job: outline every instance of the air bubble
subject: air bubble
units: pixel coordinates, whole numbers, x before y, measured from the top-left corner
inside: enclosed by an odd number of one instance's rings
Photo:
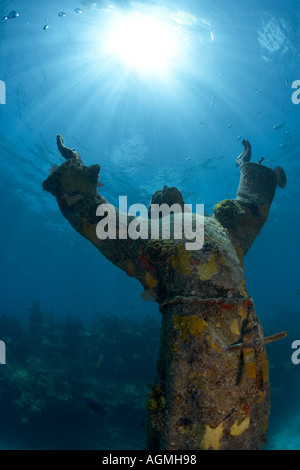
[[[49,25],[44,25],[43,30],[47,30],[49,27]]]
[[[65,17],[66,15],[66,13],[61,11],[61,12],[58,13],[58,16],[61,17]]]
[[[76,8],[75,10],[74,8],[74,12],[80,14],[82,13],[82,10],[80,8]]]

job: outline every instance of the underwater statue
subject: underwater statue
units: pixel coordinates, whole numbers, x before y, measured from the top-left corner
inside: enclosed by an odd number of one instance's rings
[[[205,218],[204,243],[201,249],[187,251],[184,239],[144,239],[98,238],[96,230],[100,217],[96,213],[99,206],[107,204],[107,200],[98,194],[97,187],[100,165],[85,166],[77,152],[66,147],[61,136],[57,136],[58,149],[66,161],[52,171],[42,187],[56,197],[61,212],[75,230],[90,241],[110,261],[141,282],[146,292],[159,303],[162,320],[159,355],[155,380],[146,404],[149,416],[147,427],[148,449],[177,450],[218,449],[262,449],[265,439],[270,410],[268,366],[265,344],[283,337],[284,333],[265,338],[251,298],[247,294],[244,275],[243,258],[266,221],[277,186],[284,187],[286,183],[285,173],[281,167],[273,169],[251,161],[251,147],[248,141],[243,140],[244,150],[235,163],[240,167],[241,177],[236,198],[215,204],[214,215]],[[178,189],[165,187],[152,196],[152,203],[185,204]],[[135,216],[127,216],[130,221],[134,220]]]

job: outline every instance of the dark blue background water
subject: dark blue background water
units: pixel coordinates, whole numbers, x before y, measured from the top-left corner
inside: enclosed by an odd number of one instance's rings
[[[78,1],[20,1],[1,1],[0,18],[15,9],[19,17],[0,21],[0,79],[6,82],[6,105],[0,105],[0,183],[1,193],[0,272],[1,312],[23,318],[33,299],[43,308],[60,316],[70,313],[85,319],[95,310],[108,311],[121,316],[142,317],[150,314],[159,317],[157,304],[144,302],[140,296],[142,289],[137,282],[113,266],[71,228],[60,213],[52,196],[41,189],[51,165],[62,163],[56,148],[56,133],[63,134],[67,146],[76,148],[86,165],[99,163],[101,167],[102,194],[111,202],[118,203],[118,195],[127,195],[129,204],[138,203],[148,204],[152,193],[166,184],[178,186],[188,204],[204,203],[207,212],[212,213],[214,204],[225,198],[235,198],[240,172],[235,166],[235,159],[242,150],[241,138],[250,139],[253,152],[252,160],[258,162],[262,156],[270,167],[281,165],[286,171],[288,183],[284,190],[277,190],[267,223],[245,259],[248,294],[254,297],[257,312],[267,335],[284,329],[290,334],[280,346],[270,345],[269,350],[276,363],[271,365],[276,371],[276,387],[281,388],[280,401],[274,396],[274,431],[272,437],[278,439],[281,447],[300,448],[300,435],[288,423],[290,418],[300,413],[298,406],[300,366],[291,365],[291,342],[300,338],[299,309],[299,278],[300,202],[299,179],[300,173],[299,142],[300,106],[291,102],[293,80],[300,80],[299,63],[299,33],[300,11],[298,0],[169,1],[148,3],[143,6],[150,12],[159,4],[167,18],[184,10],[198,19],[196,24],[181,24],[181,40],[187,37],[186,45],[167,79],[144,77],[133,71],[125,73],[122,65],[100,53],[109,23],[105,8],[88,9]],[[290,441],[277,434],[286,428]],[[82,14],[73,13],[76,7],[82,8]],[[66,12],[65,18],[57,16],[60,11]]]

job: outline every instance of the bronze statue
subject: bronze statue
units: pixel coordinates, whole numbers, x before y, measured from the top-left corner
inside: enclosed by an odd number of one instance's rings
[[[139,280],[147,293],[159,304],[162,315],[161,339],[155,381],[146,404],[149,416],[147,435],[149,449],[189,450],[206,449],[259,449],[263,446],[269,418],[269,390],[268,365],[265,343],[281,338],[284,332],[265,339],[251,298],[247,294],[244,277],[243,258],[266,221],[277,185],[284,188],[286,179],[283,169],[278,167],[274,170],[259,163],[250,163],[251,147],[248,141],[243,140],[244,152],[236,159],[242,173],[236,199],[223,201],[215,205],[213,216],[205,217],[204,244],[200,250],[186,250],[185,239],[129,239],[99,239],[96,230],[99,219],[96,208],[108,202],[96,191],[100,165],[84,166],[77,152],[66,147],[61,136],[57,136],[58,149],[66,161],[52,172],[44,182],[42,187],[56,197],[60,210],[76,231],[93,243],[100,252],[129,275]],[[181,193],[175,188],[165,187],[153,195],[152,203],[185,205]],[[149,224],[152,218],[149,210]]]

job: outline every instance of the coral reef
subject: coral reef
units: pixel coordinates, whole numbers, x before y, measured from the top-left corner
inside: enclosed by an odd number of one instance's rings
[[[107,314],[95,313],[91,321],[83,324],[80,320],[72,316],[61,319],[56,318],[52,313],[43,313],[35,301],[29,309],[28,323],[24,324],[12,316],[0,315],[0,333],[7,346],[7,365],[1,366],[0,389],[0,399],[2,404],[0,418],[3,423],[9,423],[10,429],[6,428],[4,437],[14,440],[20,439],[24,448],[119,449],[145,449],[145,433],[140,431],[142,423],[146,420],[145,404],[149,390],[147,384],[153,378],[155,354],[158,347],[159,323],[148,316],[144,320],[136,321]],[[95,414],[86,403],[92,400],[101,403],[105,411],[105,416]],[[99,353],[103,361],[99,366]]]
[[[240,212],[236,203],[235,203],[231,200],[224,200],[216,204],[214,208],[214,212],[216,217],[224,227],[229,228],[235,227],[239,213]]]

